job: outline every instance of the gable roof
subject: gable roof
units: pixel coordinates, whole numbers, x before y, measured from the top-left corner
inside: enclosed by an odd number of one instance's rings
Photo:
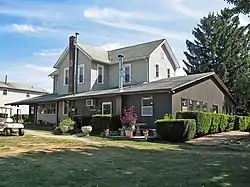
[[[37,87],[32,85],[23,84],[15,82],[7,82],[5,85],[5,82],[1,81],[0,82],[0,88],[7,89],[11,89],[25,91],[35,92],[42,93],[48,93],[47,91],[42,88]]]
[[[159,39],[161,40],[157,40],[148,42],[135,45],[129,46],[122,48],[117,49],[109,51],[108,52],[110,61],[115,62],[117,61],[117,57],[120,53],[121,54],[124,56],[124,61],[127,61],[135,59],[139,59],[144,57],[148,57],[160,44],[162,44],[165,39]]]
[[[91,59],[109,64],[113,63],[117,63],[117,58],[119,54],[123,54],[124,56],[124,61],[128,61],[132,60],[145,58],[150,56],[150,55],[156,48],[162,44],[164,44],[166,48],[169,55],[173,61],[173,64],[177,67],[175,68],[179,68],[180,66],[173,53],[166,39],[161,39],[153,41],[138,44],[125,47],[113,50],[107,51],[101,48],[101,47],[86,45],[76,43],[76,47],[81,51],[88,57]],[[62,54],[55,63],[54,68],[57,68],[68,53],[69,47],[67,47]]]

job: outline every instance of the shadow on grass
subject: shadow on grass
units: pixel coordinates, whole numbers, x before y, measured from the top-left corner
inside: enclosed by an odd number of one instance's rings
[[[188,187],[205,186],[203,187],[225,186],[248,187],[250,183],[249,173],[250,161],[250,157],[245,157],[238,155],[227,155],[188,153],[184,151],[176,150],[155,150],[137,149],[130,147],[114,147],[108,146],[104,147],[90,146],[85,148],[45,150],[41,152],[28,152],[13,156],[0,158],[0,176],[1,182],[0,186],[12,187],[17,186],[44,186],[72,186],[90,186],[111,187],[122,186],[126,187],[141,186],[169,186],[173,187],[182,186]]]
[[[25,129],[32,130],[46,131],[50,132],[54,130],[54,127],[52,125],[48,125],[34,124],[25,124]]]

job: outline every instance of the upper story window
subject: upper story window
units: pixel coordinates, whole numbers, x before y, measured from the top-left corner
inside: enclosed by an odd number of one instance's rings
[[[99,64],[97,66],[97,83],[102,84],[104,83],[104,66]]]
[[[127,83],[131,83],[131,64],[124,64],[124,82]]]
[[[169,78],[171,76],[170,73],[170,68],[168,68],[167,71],[167,77]]]
[[[156,78],[159,78],[159,64],[156,64],[155,69],[155,74]]]
[[[3,89],[3,95],[7,95],[8,91],[7,89]]]
[[[64,85],[67,86],[69,82],[69,68],[65,68],[64,71]]]
[[[79,75],[78,79],[78,83],[80,84],[84,83],[84,64],[82,64],[78,66],[78,75]]]
[[[182,111],[186,111],[189,109],[187,108],[188,100],[183,98],[182,97],[181,104],[181,109]]]
[[[26,95],[26,97],[30,97],[30,92],[27,92]]]

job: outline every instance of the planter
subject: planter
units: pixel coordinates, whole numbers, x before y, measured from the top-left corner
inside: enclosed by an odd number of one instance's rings
[[[128,137],[133,137],[133,130],[125,130],[125,135]]]
[[[67,133],[69,130],[69,126],[61,126],[60,128],[63,133]]]
[[[81,129],[83,133],[84,136],[88,136],[92,130],[92,126],[83,126]]]

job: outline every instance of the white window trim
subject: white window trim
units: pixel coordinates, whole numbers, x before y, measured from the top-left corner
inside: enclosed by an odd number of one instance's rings
[[[141,116],[146,117],[152,117],[154,114],[154,110],[153,112],[154,107],[154,103],[153,106],[143,106],[143,100],[146,100],[153,99],[153,97],[144,97],[146,98],[141,98]],[[144,109],[143,111],[144,108],[152,108],[152,112],[151,116],[150,114],[148,115],[143,113]]]
[[[68,114],[65,114],[64,108],[65,108],[65,102],[62,102],[62,114],[63,116],[67,116]],[[69,107],[68,107],[69,108]],[[69,110],[69,109],[68,109]]]
[[[161,78],[160,77],[160,65],[161,64],[157,63],[155,65],[155,78]],[[157,64],[159,68],[158,69],[158,77],[156,75],[156,68]]]
[[[54,104],[55,104],[55,113],[46,113],[48,112],[44,113],[39,113],[43,115],[49,115],[47,116],[52,115],[56,115],[57,111],[57,107],[56,103],[44,103],[39,106],[41,107],[41,105],[45,105],[45,109],[48,110],[48,106],[47,108],[48,104],[50,109],[51,109],[51,105]],[[41,110],[41,108],[39,109]]]
[[[80,64],[82,65],[78,65],[78,84],[83,84],[84,82],[84,77],[85,71],[84,64]],[[83,69],[83,82],[80,82],[80,74],[79,74],[81,66]]]
[[[97,83],[100,84],[104,84],[104,65],[97,64]],[[102,83],[98,82],[99,72],[99,67],[103,68],[102,69],[102,82],[100,82]]]
[[[132,71],[131,64],[124,64],[123,66],[124,78],[123,76],[124,82],[125,83],[131,83]],[[125,82],[125,68],[128,67],[129,67],[129,76],[130,74],[129,78],[129,82]]]
[[[112,102],[102,102],[102,110],[102,114],[104,114],[104,107],[103,106],[106,105],[110,105],[110,114],[112,114]]]
[[[69,83],[69,67],[65,68],[64,69],[64,74],[63,79],[64,77],[63,83],[64,81],[64,86],[68,86],[68,84],[67,85],[65,81],[66,75],[66,70],[68,70],[68,81]]]

